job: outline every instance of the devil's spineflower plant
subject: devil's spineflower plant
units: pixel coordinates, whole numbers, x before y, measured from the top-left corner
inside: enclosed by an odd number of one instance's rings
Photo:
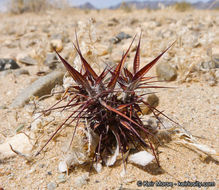
[[[157,86],[153,86],[151,79],[155,77],[145,77],[145,75],[159,59],[172,45],[155,58],[155,59],[140,69],[140,44],[141,38],[140,36],[133,63],[133,72],[124,67],[125,62],[131,47],[135,38],[132,41],[128,49],[122,57],[120,62],[114,67],[107,66],[100,74],[97,74],[83,56],[79,47],[78,41],[76,36],[76,43],[74,46],[81,60],[82,68],[80,72],[75,69],[64,59],[56,52],[60,59],[75,82],[75,85],[69,87],[62,99],[46,111],[58,110],[59,109],[71,111],[69,116],[65,120],[56,130],[46,143],[37,154],[39,154],[42,150],[59,131],[63,128],[65,124],[70,124],[74,122],[75,126],[72,139],[73,140],[76,130],[81,120],[86,120],[89,125],[89,127],[95,134],[99,136],[99,140],[95,150],[93,160],[97,162],[100,160],[104,160],[102,156],[107,154],[112,155],[111,151],[116,142],[118,142],[119,150],[123,157],[126,152],[130,150],[131,147],[138,145],[151,148],[156,160],[159,166],[158,159],[154,148],[149,138],[152,134],[147,126],[146,127],[138,115],[141,113],[141,104],[143,104],[149,108],[157,119],[159,120],[158,115],[168,117],[144,100],[145,94],[140,95],[136,91],[145,88],[164,88]],[[64,106],[57,106],[61,101],[66,100],[67,94],[70,98]]]

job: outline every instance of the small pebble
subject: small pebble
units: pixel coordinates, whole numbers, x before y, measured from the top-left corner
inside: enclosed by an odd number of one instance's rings
[[[142,95],[143,94],[148,94],[143,96],[145,101],[150,105],[154,107],[156,107],[159,103],[159,99],[156,94],[153,94],[151,90],[146,88],[142,90],[140,94]],[[143,104],[139,107],[141,107],[142,113],[144,115],[149,114],[151,111],[148,106],[147,106],[144,104]]]
[[[4,77],[12,73],[12,71],[10,70],[3,70],[5,71],[1,71],[0,74],[1,77]]]
[[[129,184],[135,181],[136,181],[136,180],[132,178],[128,178],[129,179],[126,179],[123,181],[125,184]]]
[[[7,106],[3,105],[4,106],[0,106],[0,109],[7,109]]]
[[[214,63],[216,68],[219,68],[219,54],[215,54],[213,55],[212,56],[212,60]]]
[[[23,107],[30,99],[32,96],[36,96],[40,97],[47,94],[50,94],[52,89],[58,84],[62,84],[63,80],[64,72],[59,71],[55,71],[45,76],[41,77],[37,80],[35,81],[29,86],[22,91],[15,99],[12,103],[11,106],[13,108]]]
[[[16,60],[10,59],[0,59],[0,71],[2,71],[10,69],[16,69],[20,68],[19,65],[14,61]]]
[[[132,37],[130,35],[123,32],[120,32],[120,33],[116,35],[116,37],[110,39],[110,42],[114,44],[116,44],[123,40],[123,39],[127,39]]]
[[[202,62],[200,66],[200,69],[205,71],[206,70],[214,69],[215,68],[215,64],[211,61],[207,61],[209,62]]]
[[[48,53],[46,56],[44,63],[44,65],[48,66],[49,68],[53,70],[54,69],[56,68],[58,64],[60,64],[58,59],[57,58],[56,54],[54,53]]]
[[[192,181],[196,181],[197,179],[195,175],[192,175],[191,178]]]
[[[156,72],[159,80],[172,81],[176,79],[177,75],[176,69],[169,64],[171,63],[164,62],[159,64],[158,64],[156,68]]]
[[[58,183],[62,183],[66,182],[65,174],[62,174],[58,176]]]
[[[52,172],[48,171],[50,172],[47,172],[48,175],[52,175]]]
[[[22,69],[18,69],[20,70],[17,70],[14,72],[15,76],[25,75],[29,75],[30,74],[28,70]]]
[[[216,111],[219,112],[219,104],[215,106]]]
[[[216,77],[217,82],[219,82],[219,70],[216,70],[215,75],[215,79]]]
[[[18,60],[19,62],[28,66],[35,65],[37,64],[37,61],[29,56],[25,56],[27,57],[24,57]]]
[[[15,131],[17,133],[21,131],[25,126],[26,125],[22,124],[20,125],[19,125]]]
[[[13,180],[15,175],[12,173],[8,175],[8,179],[10,179],[11,180],[12,178]]]
[[[1,158],[9,158],[15,155],[16,155],[11,149],[9,145],[9,144],[14,148],[12,149],[19,151],[17,152],[22,152],[24,154],[29,154],[31,151],[33,147],[33,143],[25,134],[21,133],[19,133],[12,137],[8,138],[7,139],[3,144],[0,144],[0,152]]]
[[[119,24],[119,21],[115,18],[113,18],[109,20],[108,26],[115,26]]]
[[[84,175],[79,176],[76,178],[75,178],[74,182],[77,187],[79,188],[83,186],[84,185],[86,185],[89,178],[89,173],[87,172],[83,174]]]
[[[51,182],[49,184],[48,182],[47,188],[48,190],[52,190],[56,189],[57,185],[55,184],[57,183]]]
[[[39,164],[39,167],[42,168],[46,165],[44,164]]]

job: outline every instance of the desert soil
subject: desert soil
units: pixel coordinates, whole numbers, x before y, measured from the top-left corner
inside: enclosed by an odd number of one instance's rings
[[[95,34],[98,57],[104,61],[117,61],[131,41],[131,37],[116,44],[110,44],[110,39],[114,37],[121,31],[133,36],[142,30],[142,37],[141,66],[149,61],[175,40],[179,40],[159,62],[171,62],[177,68],[178,77],[175,81],[162,83],[163,86],[174,86],[174,89],[158,89],[159,104],[157,108],[178,122],[194,135],[201,143],[209,146],[219,152],[219,86],[218,82],[208,77],[208,73],[215,71],[205,71],[203,75],[198,71],[192,75],[188,74],[191,65],[195,65],[211,60],[207,54],[208,48],[212,47],[213,53],[219,53],[219,11],[200,11],[176,12],[172,10],[148,11],[144,10],[127,12],[123,10],[113,11],[106,10],[98,11],[81,11],[77,10],[55,11],[51,10],[41,14],[28,13],[17,15],[1,14],[0,19],[0,58],[12,58],[16,59],[19,54],[27,54],[37,59],[37,64],[30,66],[19,63],[20,67],[29,71],[30,75],[15,75],[14,72],[2,74],[0,80],[0,143],[4,142],[6,138],[14,136],[18,127],[23,123],[25,127],[23,131],[27,130],[32,118],[25,108],[11,108],[10,105],[17,95],[40,76],[36,75],[39,71],[50,72],[49,68],[43,64],[43,59],[50,50],[49,45],[51,36],[55,34],[67,35],[69,42],[63,42],[64,49],[61,53],[68,55],[68,51],[74,51],[71,43],[75,38],[75,28],[86,33],[86,28],[93,18],[92,25]],[[63,134],[49,144],[45,152],[36,157],[35,161],[28,163],[22,158],[17,156],[0,160],[0,187],[7,189],[47,189],[48,184],[52,182],[57,185],[56,189],[146,189],[146,187],[137,187],[137,180],[171,182],[186,181],[215,182],[216,186],[202,189],[219,189],[219,178],[218,157],[199,154],[194,150],[178,145],[172,141],[158,148],[161,168],[154,162],[144,167],[128,164],[125,177],[120,176],[123,166],[120,159],[114,167],[103,167],[101,173],[91,172],[87,184],[82,186],[75,186],[75,178],[89,171],[89,164],[73,167],[65,177],[66,181],[62,182],[59,181],[60,174],[58,170],[58,164],[62,157],[62,152],[60,148],[66,142],[64,130]],[[47,107],[56,101],[51,97],[40,101],[40,105]],[[128,62],[133,60],[134,52],[131,52]],[[175,189],[190,189],[190,188],[174,186]],[[52,125],[49,134],[58,126]],[[149,75],[156,75],[154,67]],[[185,66],[180,71],[178,64]],[[32,151],[40,150],[38,146]],[[162,189],[168,187],[156,187]]]

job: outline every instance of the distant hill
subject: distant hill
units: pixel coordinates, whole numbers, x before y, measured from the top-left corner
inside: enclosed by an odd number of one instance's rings
[[[86,3],[78,6],[78,8],[83,9],[96,9],[96,7],[91,4],[92,3],[87,2]]]
[[[130,7],[134,7],[137,9],[143,9],[147,8],[152,9],[158,9],[164,6],[165,7],[172,5],[178,2],[176,1],[178,0],[154,0],[136,1],[132,0],[134,1],[131,1],[125,2],[126,6]],[[219,8],[219,0],[210,0],[206,2],[200,1],[190,4],[196,9],[214,9]],[[78,6],[77,7],[77,8],[84,9],[97,9],[94,5],[88,2],[85,3]],[[7,9],[7,7],[9,0],[0,0],[0,12],[8,10]],[[117,3],[119,4],[109,7],[107,8],[111,9],[117,9],[121,7],[122,3]],[[72,0],[69,1],[72,2],[70,1],[74,2]]]
[[[192,4],[195,8],[200,9],[214,9],[219,8],[219,0],[210,0],[207,2],[202,2],[200,1]]]
[[[133,1],[125,2],[126,6],[130,7],[134,7],[138,9],[143,9],[147,8],[154,9],[159,9],[161,5],[166,6],[164,7],[169,6],[174,4],[178,2],[175,0],[165,0],[167,1],[157,0],[151,1],[145,0],[147,1]],[[192,6],[197,9],[214,9],[219,8],[219,0],[209,0],[208,2],[204,2],[200,1],[195,3],[191,3]],[[117,9],[121,7],[122,3],[120,3],[114,6],[108,7],[111,9]]]
[[[125,4],[129,7],[134,7],[138,9],[150,8],[151,9],[158,9],[161,4],[165,6],[168,6],[176,3],[176,1],[169,0],[165,1],[158,1],[154,0],[156,1],[133,1],[125,2]],[[117,9],[121,7],[122,3],[120,3],[114,6],[108,7],[111,9]]]

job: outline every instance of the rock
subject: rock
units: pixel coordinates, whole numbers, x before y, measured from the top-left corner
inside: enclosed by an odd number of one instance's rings
[[[131,36],[130,35],[123,32],[120,32],[116,37],[121,40],[131,38]]]
[[[23,133],[20,133],[10,138],[6,139],[4,143],[2,144],[0,144],[0,158],[2,159],[11,157],[16,155],[11,149],[9,145],[10,144],[14,150],[15,150],[24,154],[26,154],[30,153],[33,147],[33,145],[29,138]]]
[[[23,107],[24,106],[26,102],[28,102],[31,97],[34,96],[38,96],[40,97],[47,94],[50,94],[51,90],[53,89],[55,85],[60,84],[62,84],[63,80],[64,72],[60,71],[55,71],[45,76],[41,77],[26,88],[18,95],[12,103],[11,106],[13,108]]]
[[[176,69],[172,67],[169,63],[165,62],[158,64],[156,68],[156,72],[159,80],[172,81],[176,79],[177,75]]]
[[[53,51],[54,49],[58,52],[61,52],[63,48],[62,40],[60,39],[54,39],[50,41],[50,50]]]
[[[89,178],[89,173],[87,172],[82,175],[77,177],[78,178],[75,178],[74,182],[76,187],[77,186],[79,188],[83,186],[84,185],[86,185]]]
[[[15,40],[6,40],[4,44],[2,44],[9,48],[17,48],[19,43],[18,44],[18,40],[14,41]]]
[[[219,82],[219,70],[216,70],[215,75],[215,79],[216,77],[217,82]]]
[[[127,185],[136,181],[136,179],[132,178],[126,178],[128,179],[124,179],[123,183],[125,183]]]
[[[133,18],[132,20],[131,18],[130,25],[134,25],[140,22],[139,21],[139,20],[135,18]]]
[[[161,29],[157,34],[158,37],[165,38],[163,39],[170,38],[172,36],[174,36],[174,32],[172,30],[168,29],[163,29],[165,30]]]
[[[208,70],[216,68],[215,67],[215,66],[214,62],[210,61],[206,62],[202,62],[199,67],[201,67],[198,69],[203,71],[204,70]]]
[[[20,68],[18,64],[17,64],[15,60],[11,59],[0,59],[0,71],[2,71],[10,69],[16,69]]]
[[[205,73],[204,77],[207,83],[211,86],[213,86],[217,84],[217,80],[215,75],[210,73],[211,72],[206,72],[208,73]]]
[[[159,102],[159,98],[154,94],[153,95],[152,91],[149,89],[146,88],[142,90],[140,94],[140,95],[147,94],[143,96],[144,100],[145,101],[151,106],[155,107],[157,106]],[[144,115],[149,114],[151,112],[149,108],[149,107],[144,104],[143,104],[139,107],[141,107],[142,113]]]
[[[23,64],[30,66],[32,65],[36,65],[37,63],[37,61],[31,57],[29,56],[23,56],[25,57],[21,57],[19,58],[18,56],[18,61]]]
[[[56,189],[57,185],[55,184],[57,183],[51,182],[47,184],[47,188],[48,190],[52,190]]]
[[[66,182],[65,174],[62,174],[58,176],[58,183],[62,183]]]
[[[100,173],[102,170],[102,164],[100,163],[94,163],[93,166],[97,173]]]
[[[25,126],[26,125],[22,124],[18,126],[15,131],[17,133],[19,133]]]
[[[115,18],[113,18],[109,20],[108,26],[115,26],[119,24],[119,21]]]
[[[12,73],[12,70],[4,70],[6,71],[1,71],[0,74],[1,77],[4,77]]]
[[[151,126],[149,127],[153,129],[156,130],[159,124],[159,121],[154,117],[150,115],[144,115],[143,118],[145,122],[144,121],[145,126]]]
[[[0,109],[8,109],[7,106],[3,105],[1,107],[0,105]]]
[[[22,75],[29,75],[30,74],[28,70],[23,69],[19,69],[14,72],[14,73],[16,77]]]
[[[48,53],[44,62],[45,65],[49,67],[49,68],[53,70],[54,69],[56,69],[58,64],[60,63],[58,59],[57,58],[56,54],[54,53]]]
[[[121,40],[131,38],[131,36],[130,35],[123,32],[118,33],[120,34],[116,34],[118,35],[114,38],[110,39],[110,42],[116,44],[120,42]]]
[[[212,56],[212,60],[215,65],[216,68],[219,68],[219,54],[215,54],[213,55]]]
[[[58,168],[60,173],[63,173],[68,171],[68,166],[66,162],[67,161],[62,161],[60,162],[59,163]]]
[[[35,32],[37,29],[37,27],[35,26],[30,26],[29,29],[30,32]]]
[[[130,155],[128,159],[129,162],[132,163],[142,166],[145,166],[151,162],[155,157],[149,153],[145,151],[140,151],[140,152]]]

